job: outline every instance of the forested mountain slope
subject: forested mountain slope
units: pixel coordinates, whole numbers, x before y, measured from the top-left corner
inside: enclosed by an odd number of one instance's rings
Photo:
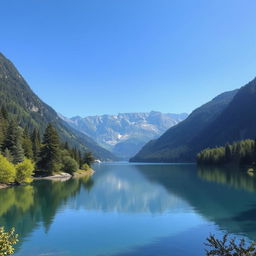
[[[237,92],[235,89],[234,91],[226,92],[216,97],[211,101],[205,104],[192,112],[186,120],[171,128],[158,139],[151,141],[143,147],[137,155],[131,159],[131,161],[148,162],[188,162],[195,161],[196,153],[208,144],[204,140],[204,136],[200,137],[206,129],[210,129],[210,125],[214,123],[217,119],[227,107],[233,99]],[[205,134],[206,138],[209,135]],[[212,143],[214,143],[213,139]]]
[[[29,127],[30,130],[37,128],[42,135],[48,123],[51,123],[57,130],[60,137],[63,142],[68,142],[71,146],[83,151],[90,151],[98,158],[105,160],[112,160],[117,158],[113,154],[99,146],[94,140],[72,128],[59,118],[57,114],[51,107],[46,104],[36,95],[33,92],[13,64],[0,53],[0,106],[4,106],[10,115],[15,119],[21,127]]]

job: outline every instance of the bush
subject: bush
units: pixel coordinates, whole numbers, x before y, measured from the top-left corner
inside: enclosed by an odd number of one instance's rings
[[[72,158],[68,156],[67,156],[63,158],[63,164],[62,171],[72,174],[79,169],[78,163]]]
[[[90,169],[89,165],[85,163],[85,164],[82,165],[81,169],[87,171]]]
[[[34,173],[35,166],[33,162],[31,160],[27,159],[24,160],[24,161],[20,163],[15,166],[16,170],[16,181],[19,183],[28,183],[32,182],[32,176]]]
[[[244,239],[242,239],[237,243],[235,238],[228,240],[228,236],[226,233],[221,240],[217,239],[216,239],[214,235],[210,235],[210,236],[211,237],[207,238],[207,242],[205,245],[211,248],[211,250],[206,250],[206,255],[209,256],[254,256],[256,255],[256,251],[255,242],[247,243],[246,243]]]
[[[1,155],[0,156],[0,182],[3,183],[11,183],[15,181],[16,172],[15,167],[14,165],[7,160],[7,158]]]
[[[14,246],[18,241],[18,236],[19,235],[15,234],[15,230],[13,228],[11,231],[7,232],[6,233],[3,227],[0,227],[0,256],[4,256],[13,254],[14,252],[13,244]]]

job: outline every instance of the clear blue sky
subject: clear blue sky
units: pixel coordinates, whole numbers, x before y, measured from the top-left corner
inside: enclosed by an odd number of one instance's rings
[[[256,76],[256,0],[250,0],[58,0],[1,0],[0,28],[0,51],[13,61],[34,91],[47,103],[57,111],[69,117],[76,115],[112,114],[120,112],[138,112],[156,110],[167,112],[189,112],[222,92],[242,86]]]

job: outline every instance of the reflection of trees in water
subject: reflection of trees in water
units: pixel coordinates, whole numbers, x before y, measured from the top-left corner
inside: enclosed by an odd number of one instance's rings
[[[198,172],[197,172],[199,177],[210,182],[214,182],[230,186],[236,189],[242,189],[251,192],[256,192],[256,177],[248,174],[248,173],[239,169],[233,168],[228,168],[206,167],[199,167]]]
[[[4,226],[8,229],[15,227],[20,239],[20,242],[38,226],[42,221],[47,232],[58,209],[66,203],[69,197],[75,196],[80,190],[82,186],[87,189],[93,187],[93,180],[86,178],[82,178],[80,179],[74,179],[64,182],[42,181],[38,181],[34,184],[26,186],[22,186],[5,189],[0,191],[0,226]]]
[[[13,187],[5,190],[1,190],[0,197],[0,206],[1,204],[0,211],[0,216],[1,216],[8,212],[10,208],[15,207],[20,210],[18,211],[24,212],[29,209],[29,208],[34,202],[34,191],[33,186],[28,185],[30,186],[22,186],[18,188]]]
[[[192,165],[169,165],[158,168],[153,166],[135,166],[144,176],[152,182],[157,182],[166,188],[170,193],[178,196],[183,199],[191,205],[197,213],[211,221],[212,221],[222,229],[232,233],[242,233],[255,240],[256,236],[256,207],[255,186],[254,177],[247,176],[246,172],[234,173],[224,174],[225,170],[215,170],[215,173],[211,173],[210,169],[206,170],[197,170],[197,167]],[[240,174],[243,178],[239,182]]]

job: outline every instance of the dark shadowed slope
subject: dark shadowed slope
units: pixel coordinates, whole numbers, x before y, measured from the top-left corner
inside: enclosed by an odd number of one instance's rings
[[[197,109],[191,113],[187,119],[175,126],[171,128],[158,139],[151,141],[143,147],[137,155],[131,159],[131,161],[146,162],[190,162],[195,160],[195,156],[197,152],[202,146],[202,141],[195,140],[201,133],[215,121],[226,108],[233,99],[237,92],[237,90],[233,90],[235,91],[226,92],[218,96],[211,101],[205,104]]]
[[[219,146],[236,141],[247,139],[255,139],[256,135],[256,78],[241,88],[235,96],[231,102],[212,124],[208,127],[193,140],[192,143],[200,142],[200,147],[203,148],[208,147]]]

